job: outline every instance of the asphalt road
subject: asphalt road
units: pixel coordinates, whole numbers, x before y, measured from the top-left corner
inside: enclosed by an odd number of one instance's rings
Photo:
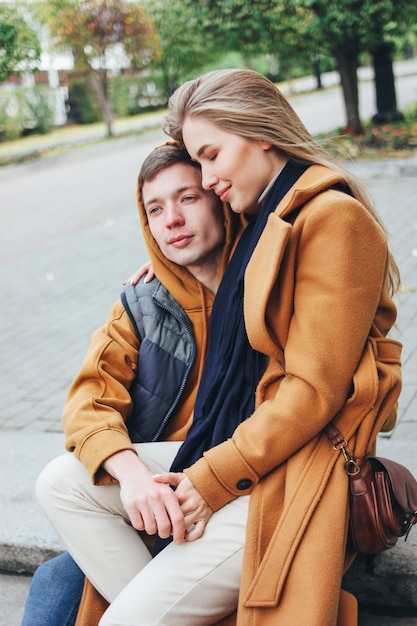
[[[314,135],[327,132],[346,125],[346,118],[342,90],[338,87],[324,91],[316,91],[291,98],[291,103],[310,132]],[[399,111],[404,107],[417,102],[417,75],[412,75],[396,76],[396,87],[397,107]],[[371,119],[376,112],[374,81],[361,81],[359,85],[359,102],[360,116],[363,121]]]
[[[70,234],[102,224],[107,224],[125,212],[134,212],[136,207],[135,190],[136,177],[142,160],[154,146],[167,139],[162,131],[152,131],[139,136],[118,139],[93,145],[33,162],[0,168],[0,267],[24,255],[56,242]],[[336,86],[330,89],[292,96],[290,100],[300,117],[312,134],[329,132],[345,124],[345,116],[341,88]],[[396,88],[398,108],[417,102],[417,74],[396,76]],[[359,82],[361,118],[368,119],[375,113],[375,92],[373,81]]]
[[[118,139],[89,146],[37,161],[6,167],[1,170],[0,187],[1,226],[0,231],[0,267],[20,257],[57,242],[62,238],[98,225],[107,223],[126,212],[134,214],[136,209],[135,187],[137,175],[142,161],[155,145],[165,140],[165,134],[155,131],[139,136]]]

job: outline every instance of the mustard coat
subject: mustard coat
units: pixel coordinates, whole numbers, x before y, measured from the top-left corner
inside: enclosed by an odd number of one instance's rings
[[[210,450],[186,472],[214,511],[240,495],[251,495],[237,622],[238,626],[356,626],[356,605],[341,589],[341,579],[347,564],[346,547],[348,506],[346,477],[342,453],[334,451],[322,428],[333,420],[348,442],[350,450],[359,456],[373,449],[377,432],[382,428],[389,429],[394,426],[396,403],[400,390],[400,344],[385,337],[396,320],[396,310],[387,287],[388,248],[385,234],[367,210],[349,195],[331,188],[342,182],[338,173],[322,166],[310,166],[270,216],[246,271],[244,310],[247,333],[253,347],[271,357],[257,390],[255,413],[237,428],[232,438]]]

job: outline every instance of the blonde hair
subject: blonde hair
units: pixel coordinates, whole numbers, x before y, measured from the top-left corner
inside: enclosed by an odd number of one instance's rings
[[[208,72],[193,80],[188,81],[178,88],[171,97],[163,128],[168,135],[184,146],[182,128],[186,118],[200,116],[224,130],[249,139],[270,142],[289,159],[305,165],[317,164],[324,165],[340,173],[343,177],[353,196],[366,208],[385,231],[384,227],[374,207],[371,199],[364,185],[346,169],[324,148],[312,137],[292,107],[274,83],[255,71],[242,69],[227,69]],[[389,271],[387,276],[391,294],[397,289],[400,281],[398,267],[389,251]]]

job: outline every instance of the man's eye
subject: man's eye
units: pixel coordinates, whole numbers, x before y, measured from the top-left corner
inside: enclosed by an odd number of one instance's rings
[[[160,207],[151,207],[148,212],[149,212],[150,215],[155,214],[160,211]]]
[[[184,202],[191,202],[195,200],[196,198],[196,196],[190,195],[186,196],[183,199]]]

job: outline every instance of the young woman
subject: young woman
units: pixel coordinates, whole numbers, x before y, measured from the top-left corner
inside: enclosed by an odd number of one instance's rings
[[[386,234],[361,185],[335,163],[313,139],[275,86],[257,73],[240,69],[210,72],[180,87],[171,99],[165,129],[174,139],[184,144],[192,158],[201,164],[203,187],[211,189],[237,213],[244,214],[247,224],[217,290],[210,322],[209,348],[195,405],[193,422],[171,466],[171,471],[154,476],[154,481],[172,484],[188,529],[182,536],[172,521],[173,542],[165,547],[160,540],[156,557],[116,595],[99,624],[203,626],[227,617],[235,609],[234,598],[238,598],[237,614],[226,621],[243,626],[354,626],[357,621],[356,599],[341,590],[342,574],[353,558],[347,545],[348,525],[347,482],[342,454],[334,449],[323,429],[332,421],[347,440],[350,451],[359,457],[373,450],[378,430],[393,428],[400,385],[400,344],[386,337],[397,316],[392,296],[398,283],[398,271],[388,249]],[[97,584],[105,578],[120,590],[123,566],[136,539],[132,535],[123,542],[112,541],[111,549],[120,566],[106,573],[105,563],[97,574]],[[106,511],[99,490],[86,501],[84,485],[76,508],[92,507],[99,517]],[[53,508],[62,507],[62,489],[59,485],[48,505],[50,515]],[[111,523],[128,537],[130,527],[121,525],[119,513]],[[233,559],[221,556],[233,537]],[[81,541],[73,532],[72,545]]]
[[[323,429],[333,420],[357,457],[372,452],[378,430],[393,428],[396,402],[400,389],[400,344],[386,337],[397,316],[391,297],[399,284],[398,269],[388,249],[386,234],[362,185],[340,166],[312,138],[288,102],[271,82],[252,70],[223,70],[210,72],[181,86],[171,98],[164,130],[174,139],[184,144],[191,157],[201,164],[203,187],[212,190],[237,213],[246,213],[250,220],[217,294],[211,325],[211,340],[218,352],[209,356],[199,393],[206,388],[207,404],[213,401],[213,388],[218,395],[213,423],[229,422],[234,400],[223,406],[235,383],[232,377],[224,384],[228,372],[242,368],[251,349],[270,357],[257,387],[255,405],[250,417],[219,441],[185,472],[199,496],[215,511],[240,494],[251,493],[238,612],[238,624],[331,626],[357,623],[355,601],[340,590],[342,575],[352,556],[346,549],[348,525],[347,486],[342,455],[334,451]],[[231,334],[215,327],[217,309],[223,312],[223,327],[228,329],[230,318],[239,319],[240,306],[244,312],[244,327]],[[211,417],[210,407],[203,407],[188,435],[190,441],[205,429],[201,425]],[[248,342],[234,370],[232,346],[246,334]],[[186,454],[187,440],[175,467],[188,467],[195,458]],[[236,282],[243,287],[232,292]]]

